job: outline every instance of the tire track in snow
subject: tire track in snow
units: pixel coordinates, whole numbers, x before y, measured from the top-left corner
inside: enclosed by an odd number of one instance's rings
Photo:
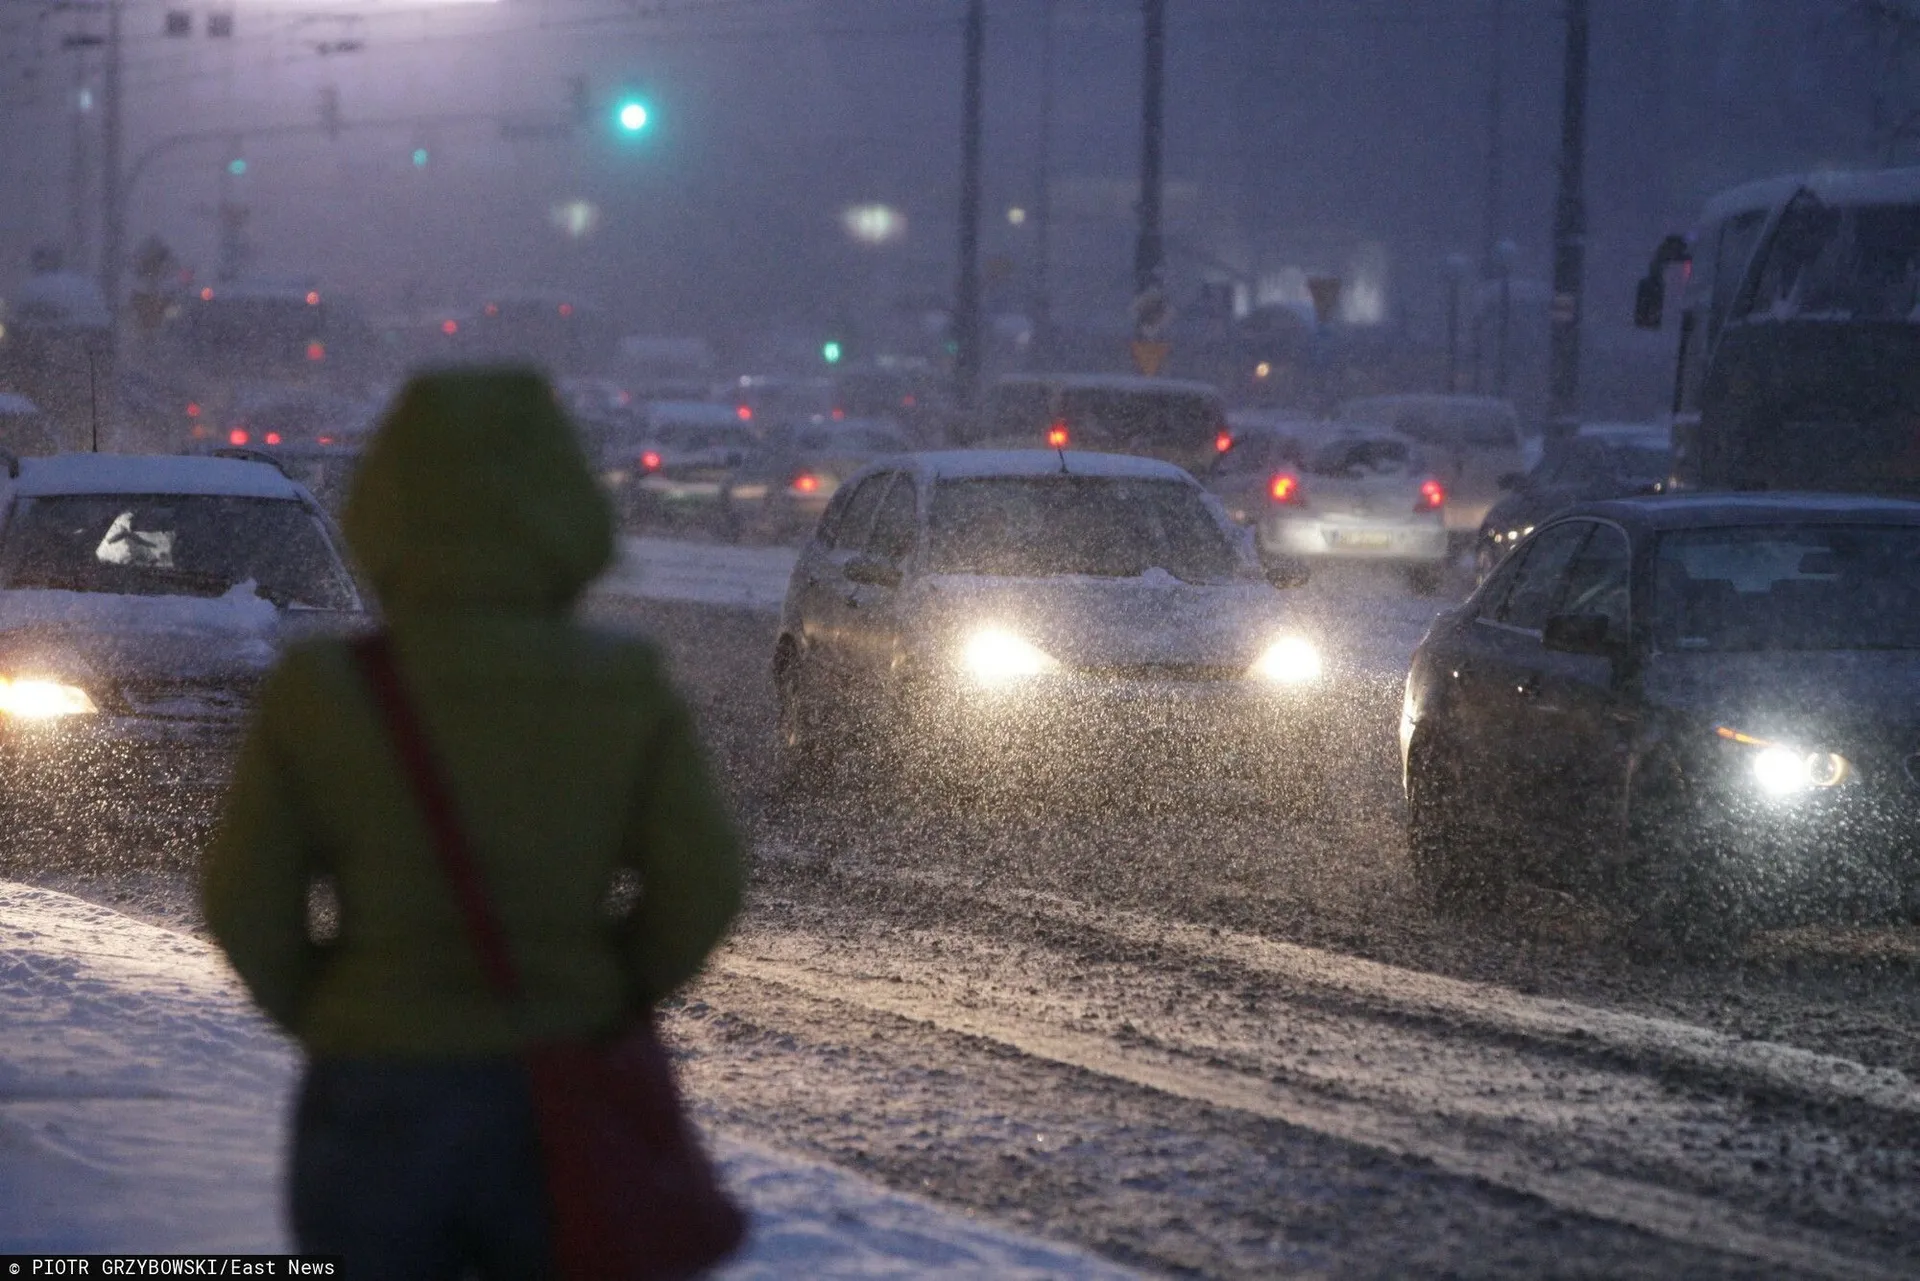
[[[1164,1094],[1285,1123],[1401,1157],[1426,1161],[1446,1172],[1538,1198],[1563,1211],[1615,1222],[1682,1244],[1719,1250],[1814,1275],[1841,1278],[1899,1277],[1910,1272],[1868,1258],[1821,1234],[1770,1219],[1711,1197],[1588,1169],[1567,1168],[1565,1161],[1463,1132],[1441,1114],[1418,1116],[1370,1101],[1336,1097],[1290,1082],[1283,1071],[1265,1075],[1235,1068],[1212,1048],[1118,1040],[1111,1034],[1063,1025],[1059,1020],[1004,1007],[972,988],[956,996],[904,975],[882,955],[865,956],[867,967],[819,966],[760,953],[751,941],[734,944],[712,967],[719,978],[778,988],[812,999],[860,1008],[1000,1045],[1026,1055]],[[836,942],[836,954],[847,960],[849,951]]]

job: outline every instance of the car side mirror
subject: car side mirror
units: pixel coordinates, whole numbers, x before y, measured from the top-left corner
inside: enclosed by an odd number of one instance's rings
[[[1497,487],[1503,491],[1512,491],[1518,489],[1524,480],[1524,474],[1519,472],[1506,472],[1497,477],[1496,482]]]
[[[1276,589],[1287,590],[1306,586],[1311,578],[1309,564],[1302,558],[1280,556],[1267,558],[1263,564],[1266,580]]]
[[[1611,639],[1611,620],[1602,614],[1563,614],[1550,617],[1545,624],[1542,643],[1547,651],[1613,658],[1621,648]]]
[[[1638,329],[1657,330],[1662,326],[1665,306],[1665,285],[1663,277],[1656,272],[1641,279],[1637,284],[1634,308],[1634,324]]]
[[[845,575],[850,581],[864,585],[895,589],[902,583],[904,575],[899,567],[877,556],[863,555],[849,561],[845,568]]]

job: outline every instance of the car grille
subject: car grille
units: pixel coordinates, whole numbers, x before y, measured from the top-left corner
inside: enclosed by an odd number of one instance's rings
[[[124,683],[117,689],[121,712],[134,716],[162,720],[228,722],[242,720],[251,710],[257,689],[255,682],[228,682],[163,681]]]
[[[1245,667],[1230,665],[1183,663],[1146,663],[1082,668],[1080,672],[1091,677],[1120,681],[1185,681],[1192,682],[1237,680],[1245,675]]]

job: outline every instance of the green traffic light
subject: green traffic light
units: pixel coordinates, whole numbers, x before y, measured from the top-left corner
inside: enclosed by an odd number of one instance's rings
[[[236,157],[230,161],[227,167],[230,174],[234,176],[242,176],[247,172],[248,162],[243,158]]]
[[[628,134],[637,134],[643,132],[648,127],[651,118],[649,109],[645,104],[637,100],[627,100],[620,105],[616,114],[616,119],[621,129]]]
[[[425,147],[414,149],[411,156],[412,164],[416,167],[424,167],[429,163],[430,153]]]
[[[837,364],[841,360],[843,353],[842,343],[830,340],[822,345],[822,357],[827,364]]]

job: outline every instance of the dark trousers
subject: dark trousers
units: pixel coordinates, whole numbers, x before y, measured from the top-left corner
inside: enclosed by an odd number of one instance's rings
[[[547,1211],[533,1107],[524,1070],[515,1059],[440,1060],[322,1058],[308,1065],[297,1108],[291,1177],[291,1209],[295,1235],[302,1251],[343,1255],[348,1277],[413,1280],[475,1276],[489,1281],[544,1277],[550,1272]]]

